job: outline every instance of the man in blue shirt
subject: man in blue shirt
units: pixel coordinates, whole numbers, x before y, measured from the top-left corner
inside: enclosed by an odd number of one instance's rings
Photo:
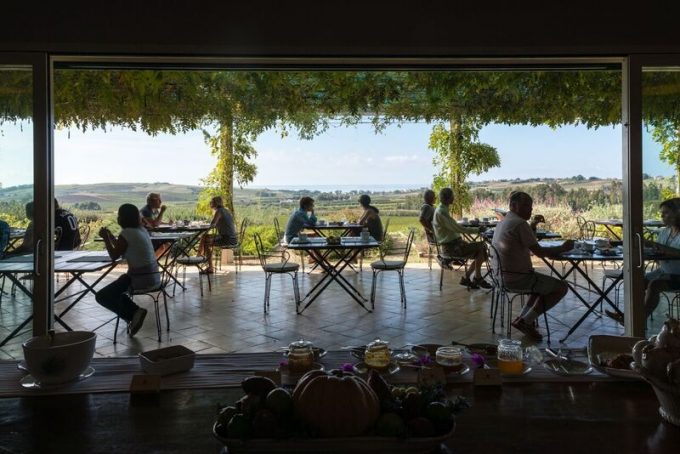
[[[140,214],[142,218],[142,222],[145,227],[150,229],[158,227],[162,222],[163,215],[166,210],[166,206],[162,204],[160,193],[149,193],[146,200],[147,204],[140,209]]]
[[[307,226],[316,224],[317,219],[314,214],[314,200],[310,197],[302,197],[299,202],[300,208],[291,214],[286,226],[285,233],[285,242],[290,243],[293,238],[298,236],[299,232],[303,230]]]

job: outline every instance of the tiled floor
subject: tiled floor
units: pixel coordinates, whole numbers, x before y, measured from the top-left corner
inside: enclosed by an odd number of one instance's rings
[[[443,291],[438,289],[439,269],[428,270],[425,264],[414,264],[407,268],[405,277],[408,302],[406,310],[400,307],[397,273],[383,273],[377,284],[376,310],[372,313],[366,312],[335,284],[331,284],[323,295],[300,316],[295,313],[291,281],[286,275],[273,277],[270,313],[263,315],[264,274],[259,266],[247,265],[238,273],[222,271],[215,277],[212,292],[201,298],[196,273],[188,273],[188,289],[184,292],[178,288],[175,297],[168,300],[171,330],[166,332],[164,315],[162,343],[157,341],[152,306],[148,300],[140,298],[139,303],[151,310],[142,329],[134,338],[128,338],[121,323],[117,344],[113,344],[114,322],[99,328],[96,356],[121,356],[134,355],[141,351],[179,344],[202,353],[271,351],[299,338],[309,339],[326,349],[337,349],[342,346],[363,344],[379,337],[390,341],[391,345],[397,347],[410,343],[495,342],[502,335],[492,333],[489,315],[490,294],[480,290],[468,291],[459,285],[460,272],[446,272]],[[65,321],[75,329],[92,330],[111,318],[112,314],[99,306],[90,295],[65,316]],[[585,307],[571,295],[549,313],[553,345],[565,334],[569,326],[583,314]],[[595,333],[621,334],[624,330],[606,317],[592,316],[563,344],[570,347],[585,347],[589,335]],[[4,336],[30,313],[30,303],[23,297],[11,298],[5,295],[0,306],[0,336]],[[0,349],[0,359],[22,358],[21,342],[31,335],[25,332]],[[363,273],[345,272],[346,279],[362,288],[365,296],[370,294],[371,272],[365,269]],[[301,276],[301,290],[304,294],[321,275],[315,274]],[[663,320],[667,304],[661,303],[654,324]],[[595,268],[596,283],[600,281],[601,271]],[[57,312],[63,310],[63,303],[58,303]],[[522,339],[521,333],[513,333],[517,338]]]

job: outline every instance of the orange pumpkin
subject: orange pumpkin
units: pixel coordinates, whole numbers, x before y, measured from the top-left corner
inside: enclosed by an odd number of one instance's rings
[[[319,435],[323,437],[348,437],[360,435],[375,424],[380,412],[380,404],[377,396],[364,380],[354,375],[319,373],[309,376],[303,376],[294,391],[294,403],[297,414],[306,424],[318,430]]]

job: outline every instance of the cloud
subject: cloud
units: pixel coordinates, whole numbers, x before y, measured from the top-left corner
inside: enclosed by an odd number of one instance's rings
[[[415,161],[419,160],[419,157],[417,155],[413,154],[414,155],[389,155],[384,157],[384,160],[390,162],[402,163],[406,162]]]

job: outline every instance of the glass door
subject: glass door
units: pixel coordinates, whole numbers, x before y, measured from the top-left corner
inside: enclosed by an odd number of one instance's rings
[[[676,64],[665,65],[645,64],[641,65],[642,113],[642,153],[643,157],[642,190],[642,231],[645,242],[644,247],[645,282],[646,288],[643,304],[648,336],[657,333],[668,315],[680,317],[680,240],[680,61]]]
[[[50,210],[51,203],[50,141],[51,133],[48,127],[48,80],[45,56],[0,54],[0,287],[0,359],[15,359],[23,356],[21,344],[28,337],[46,332],[51,324],[50,303],[51,299],[52,235]]]

